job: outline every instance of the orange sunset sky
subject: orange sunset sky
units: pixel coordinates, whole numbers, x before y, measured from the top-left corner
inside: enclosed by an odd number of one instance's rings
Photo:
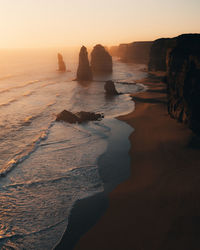
[[[170,37],[185,33],[191,32],[196,33],[200,32],[200,17],[199,13],[200,7],[200,0],[72,0],[0,0],[0,27],[1,33],[0,44],[0,48],[33,48],[44,47],[67,46],[79,46],[83,44],[89,46],[97,43],[101,43],[107,45],[113,45],[125,42],[129,42],[141,40],[154,40],[160,37]]]

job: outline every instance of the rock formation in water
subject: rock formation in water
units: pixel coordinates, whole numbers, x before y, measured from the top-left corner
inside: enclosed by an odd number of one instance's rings
[[[65,63],[63,59],[63,57],[59,52],[57,56],[58,58],[58,71],[63,72],[65,72],[66,71],[66,67]]]
[[[150,50],[153,43],[153,42],[148,41],[146,42],[135,42],[128,44],[123,44],[119,45],[118,50],[118,55],[123,62],[130,62],[138,64],[148,64],[149,60]]]
[[[187,123],[189,126],[195,133],[200,134],[200,34],[187,34],[175,38],[176,44],[173,48],[169,49],[167,59],[167,72],[168,94],[168,98],[169,102],[168,106],[169,114],[174,118],[181,122]]]
[[[95,121],[100,120],[104,117],[103,114],[96,114],[92,112],[85,112],[83,111],[75,113],[75,114],[69,111],[65,110],[64,110],[56,116],[56,121],[64,121],[72,124],[75,123],[81,123],[91,121]]]
[[[91,68],[89,64],[87,48],[84,46],[82,46],[79,54],[79,63],[77,73],[77,80],[82,81],[87,81],[92,80],[92,75]]]
[[[119,95],[119,94],[116,89],[115,86],[114,82],[110,80],[108,82],[107,80],[104,86],[105,91],[107,96],[114,96]]]
[[[102,45],[96,45],[93,50],[91,54],[91,66],[92,72],[97,73],[111,73],[113,69],[112,57],[111,56],[107,51]]]

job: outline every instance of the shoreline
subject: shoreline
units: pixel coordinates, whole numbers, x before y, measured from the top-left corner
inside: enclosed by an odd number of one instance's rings
[[[136,108],[134,112],[118,118],[135,128],[136,132],[132,133],[130,137],[131,145],[131,177],[126,181],[118,185],[109,195],[109,206],[105,213],[93,228],[84,235],[75,247],[76,250],[107,250],[116,249],[155,250],[200,249],[200,242],[198,236],[200,232],[200,203],[198,199],[200,191],[199,187],[200,175],[200,160],[199,153],[191,144],[193,137],[192,132],[185,126],[170,118],[167,112],[166,85],[161,82],[150,79],[146,79],[143,83],[149,87],[148,92],[140,93],[132,96],[136,103]]]
[[[111,128],[111,133],[108,139],[108,146],[105,152],[98,158],[98,162],[99,174],[102,180],[104,188],[103,192],[95,194],[89,197],[76,201],[71,211],[67,228],[62,237],[59,243],[55,246],[54,250],[60,250],[65,249],[69,250],[74,249],[74,247],[79,240],[82,235],[83,235],[95,225],[101,217],[107,210],[109,201],[108,197],[110,192],[115,189],[117,185],[126,180],[130,177],[130,154],[129,156],[130,144],[129,137],[133,130],[131,126],[117,118],[112,118],[106,120],[105,124]],[[118,145],[123,146],[123,151]]]

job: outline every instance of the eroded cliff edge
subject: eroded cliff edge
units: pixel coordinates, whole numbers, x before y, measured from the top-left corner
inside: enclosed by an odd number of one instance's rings
[[[189,126],[195,133],[200,135],[200,34],[185,34],[173,39],[174,46],[168,49],[166,58],[167,72],[168,98],[168,110],[170,115],[174,118],[181,122],[188,124]]]

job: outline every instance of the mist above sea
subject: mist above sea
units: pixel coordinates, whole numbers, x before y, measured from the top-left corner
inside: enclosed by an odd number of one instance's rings
[[[57,50],[25,50],[5,51],[1,52],[0,61],[0,127],[0,171],[5,175],[0,180],[1,206],[0,248],[12,247],[16,249],[51,249],[60,238],[67,225],[70,212],[75,201],[103,191],[102,181],[99,175],[97,160],[105,151],[112,128],[108,125],[110,120],[119,115],[131,112],[134,108],[134,104],[128,94],[141,90],[141,85],[129,84],[123,84],[123,82],[135,83],[133,81],[146,77],[142,66],[127,64],[114,60],[114,71],[112,75],[104,76],[86,84],[82,84],[75,81],[78,58],[78,51],[64,50],[60,51],[63,55],[68,72],[64,73],[57,72]],[[90,122],[83,125],[60,123],[55,122],[56,114],[65,109],[75,112],[80,110],[104,113],[106,118],[102,121]],[[110,100],[105,98],[104,89],[104,80],[112,79],[116,81],[116,89],[124,94]]]

